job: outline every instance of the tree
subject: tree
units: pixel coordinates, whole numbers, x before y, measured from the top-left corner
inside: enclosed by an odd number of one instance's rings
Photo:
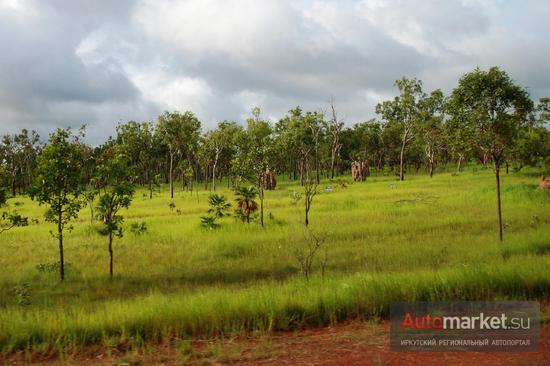
[[[422,90],[422,81],[415,79],[408,79],[404,78],[395,82],[395,86],[399,89],[400,95],[389,101],[386,101],[376,106],[376,113],[380,114],[387,123],[399,126],[401,131],[401,140],[400,157],[399,161],[400,165],[399,175],[402,182],[404,178],[405,151],[408,145],[414,137],[421,119],[420,110],[421,101],[426,97]]]
[[[208,209],[208,213],[213,214],[214,217],[219,218],[229,215],[227,211],[231,208],[231,204],[227,202],[225,197],[217,194],[213,194],[209,196],[209,202],[210,208]]]
[[[122,225],[124,218],[119,213],[122,208],[128,208],[133,198],[134,191],[134,187],[131,182],[133,173],[129,166],[129,157],[122,152],[120,147],[116,146],[105,152],[96,171],[96,180],[99,189],[97,211],[99,216],[102,220],[103,227],[100,232],[108,236],[109,268],[109,274],[112,279],[113,275],[113,236],[122,237],[123,233],[123,229]]]
[[[197,151],[201,126],[200,122],[192,112],[188,111],[182,114],[177,112],[166,112],[159,117],[156,131],[159,135],[159,139],[167,146],[169,158],[169,181],[171,198],[173,199],[174,186],[173,185],[173,175],[174,169],[178,162],[182,157],[186,157],[191,165],[193,158]]]
[[[331,161],[330,165],[331,175],[331,179],[334,179],[334,174],[335,168],[339,155],[342,145],[340,138],[342,130],[344,123],[339,119],[334,105],[334,102],[331,98],[330,105],[332,116],[329,125],[328,129],[331,137]]]
[[[257,107],[252,110],[253,117],[247,120],[247,128],[245,133],[241,135],[236,155],[232,163],[233,171],[243,180],[247,181],[256,187],[255,191],[260,201],[260,222],[263,227],[264,223],[264,203],[265,195],[262,179],[266,169],[270,166],[273,144],[271,137],[272,129],[269,122],[260,118],[260,109]],[[249,220],[249,216],[247,216],[247,223]]]
[[[149,197],[152,198],[154,178],[154,166],[158,165],[157,152],[155,148],[156,143],[154,133],[154,128],[150,122],[145,122],[139,123],[134,121],[130,121],[124,124],[119,124],[116,129],[117,133],[117,144],[123,146],[124,151],[130,160],[131,164],[135,169],[142,184],[146,183],[149,190]]]
[[[518,85],[503,71],[497,67],[493,67],[487,71],[477,69],[461,77],[458,85],[453,91],[448,103],[448,109],[453,119],[465,129],[471,130],[472,144],[480,148],[492,160],[496,184],[498,229],[499,241],[503,240],[503,233],[500,186],[500,171],[501,165],[505,160],[505,153],[516,141],[519,131],[526,125],[529,116],[533,109],[533,103],[526,91]]]
[[[82,176],[81,172],[82,160],[79,138],[83,135],[76,136],[68,129],[57,129],[50,137],[48,143],[37,160],[37,168],[33,185],[30,191],[30,195],[33,200],[37,200],[40,205],[45,204],[49,206],[45,216],[46,221],[55,223],[57,227],[57,232],[49,232],[58,240],[60,263],[60,279],[64,281],[64,233],[65,229],[71,230],[70,221],[78,217],[79,211],[83,204],[81,197],[82,189]]]
[[[250,217],[253,212],[257,211],[258,206],[255,200],[257,194],[257,190],[252,186],[248,187],[238,187],[235,192],[237,199],[236,198],[238,208],[236,214],[244,221],[250,224]]]
[[[5,177],[9,184],[12,196],[16,195],[19,190],[19,194],[32,183],[33,175],[36,166],[36,159],[40,151],[39,135],[34,130],[29,134],[29,130],[23,129],[20,133],[12,135],[5,135],[0,144],[0,165],[4,165]]]
[[[318,186],[317,182],[309,177],[309,174],[307,174],[303,187],[304,187],[305,207],[305,225],[308,226],[309,224],[309,214],[314,196],[318,194]]]
[[[424,98],[420,102],[420,116],[421,120],[419,129],[424,147],[425,157],[427,162],[428,172],[430,179],[433,175],[436,163],[436,159],[438,155],[445,146],[445,136],[443,132],[443,122],[444,116],[443,112],[444,108],[444,97],[442,92],[439,89],[432,92],[429,97]]]

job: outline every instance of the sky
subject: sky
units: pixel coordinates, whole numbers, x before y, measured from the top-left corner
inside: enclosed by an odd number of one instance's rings
[[[296,105],[311,111],[325,111],[332,97],[340,117],[349,125],[375,117],[374,105],[395,95],[394,81],[405,76],[420,78],[427,92],[439,87],[448,94],[463,74],[475,68],[501,67],[536,99],[550,94],[550,1],[462,0],[191,0],[0,0],[0,134],[16,132],[22,128],[35,129],[45,138],[56,127],[88,125],[88,140],[96,144],[114,133],[116,124],[130,120],[153,121],[165,110],[192,111],[199,117],[205,130],[213,128],[222,120],[245,121],[253,106],[260,106],[263,116],[275,121]]]

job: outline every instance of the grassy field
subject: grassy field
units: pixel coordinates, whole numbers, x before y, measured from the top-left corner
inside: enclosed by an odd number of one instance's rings
[[[0,235],[0,351],[7,352],[22,349],[44,350],[68,348],[86,344],[135,344],[169,338],[179,339],[194,336],[211,336],[231,332],[301,328],[354,318],[374,318],[387,315],[390,302],[398,300],[480,299],[549,299],[550,293],[550,191],[535,192],[539,172],[511,173],[503,177],[502,191],[505,240],[501,245],[497,236],[494,177],[491,171],[473,167],[459,175],[448,173],[437,174],[431,179],[423,175],[410,176],[402,183],[393,177],[371,177],[367,182],[342,184],[325,180],[313,202],[309,229],[326,240],[316,259],[314,275],[308,282],[301,273],[296,253],[307,246],[309,235],[303,224],[303,201],[293,203],[292,192],[301,192],[301,187],[293,182],[279,182],[277,189],[266,193],[266,225],[262,228],[256,221],[248,225],[231,218],[223,219],[219,230],[207,230],[200,227],[200,216],[206,214],[208,192],[177,192],[172,210],[167,189],[149,199],[145,191],[139,191],[130,209],[124,213],[127,227],[133,222],[146,222],[148,229],[142,236],[127,230],[124,237],[115,241],[115,278],[109,281],[107,239],[99,235],[91,224],[89,210],[85,207],[66,240],[67,279],[63,284],[59,282],[55,264],[58,255],[56,241],[48,233],[54,227],[43,219],[44,209],[23,196],[10,200],[10,207],[35,220],[27,227],[15,228]],[[233,193],[224,188],[218,191],[233,200]],[[319,265],[326,257],[326,269],[323,276]]]

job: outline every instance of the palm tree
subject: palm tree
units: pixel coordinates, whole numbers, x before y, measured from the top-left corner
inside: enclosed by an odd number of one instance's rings
[[[208,213],[213,214],[217,219],[230,214],[226,211],[231,208],[231,204],[227,202],[226,197],[216,194],[212,194],[209,198],[209,203],[211,207],[208,209]]]
[[[252,186],[248,187],[238,187],[235,192],[237,199],[238,214],[241,216],[243,221],[250,222],[250,215],[258,209],[257,201],[254,201],[257,195],[256,189]]]

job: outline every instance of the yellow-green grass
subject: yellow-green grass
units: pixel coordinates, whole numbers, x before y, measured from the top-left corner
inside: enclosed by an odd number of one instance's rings
[[[505,175],[502,190],[505,242],[497,241],[494,178],[491,171],[474,167],[458,175],[443,173],[430,178],[414,174],[402,183],[391,177],[372,177],[366,182],[349,184],[345,187],[325,179],[312,205],[310,230],[327,238],[319,257],[328,257],[326,274],[322,279],[317,261],[313,280],[305,282],[294,253],[305,246],[308,235],[303,226],[303,202],[292,203],[291,194],[302,190],[295,182],[281,181],[275,191],[266,192],[265,228],[255,222],[248,225],[229,218],[221,220],[221,229],[210,231],[200,227],[200,216],[206,214],[208,192],[176,192],[173,211],[166,188],[149,200],[145,190],[139,190],[130,209],[124,212],[126,223],[146,221],[149,230],[139,237],[126,230],[124,238],[115,240],[115,279],[109,281],[107,242],[90,224],[89,210],[85,208],[66,239],[65,256],[68,263],[66,282],[60,284],[56,272],[39,271],[37,265],[57,262],[57,243],[48,232],[55,227],[43,219],[44,209],[23,196],[10,200],[10,208],[39,221],[23,228],[15,228],[0,235],[0,349],[7,351],[24,348],[67,347],[98,342],[155,340],[161,337],[212,335],[222,332],[295,328],[357,317],[384,316],[392,300],[467,299],[532,299],[547,300],[550,293],[550,192],[535,192],[538,172]],[[218,192],[233,200],[233,195],[222,183]]]

